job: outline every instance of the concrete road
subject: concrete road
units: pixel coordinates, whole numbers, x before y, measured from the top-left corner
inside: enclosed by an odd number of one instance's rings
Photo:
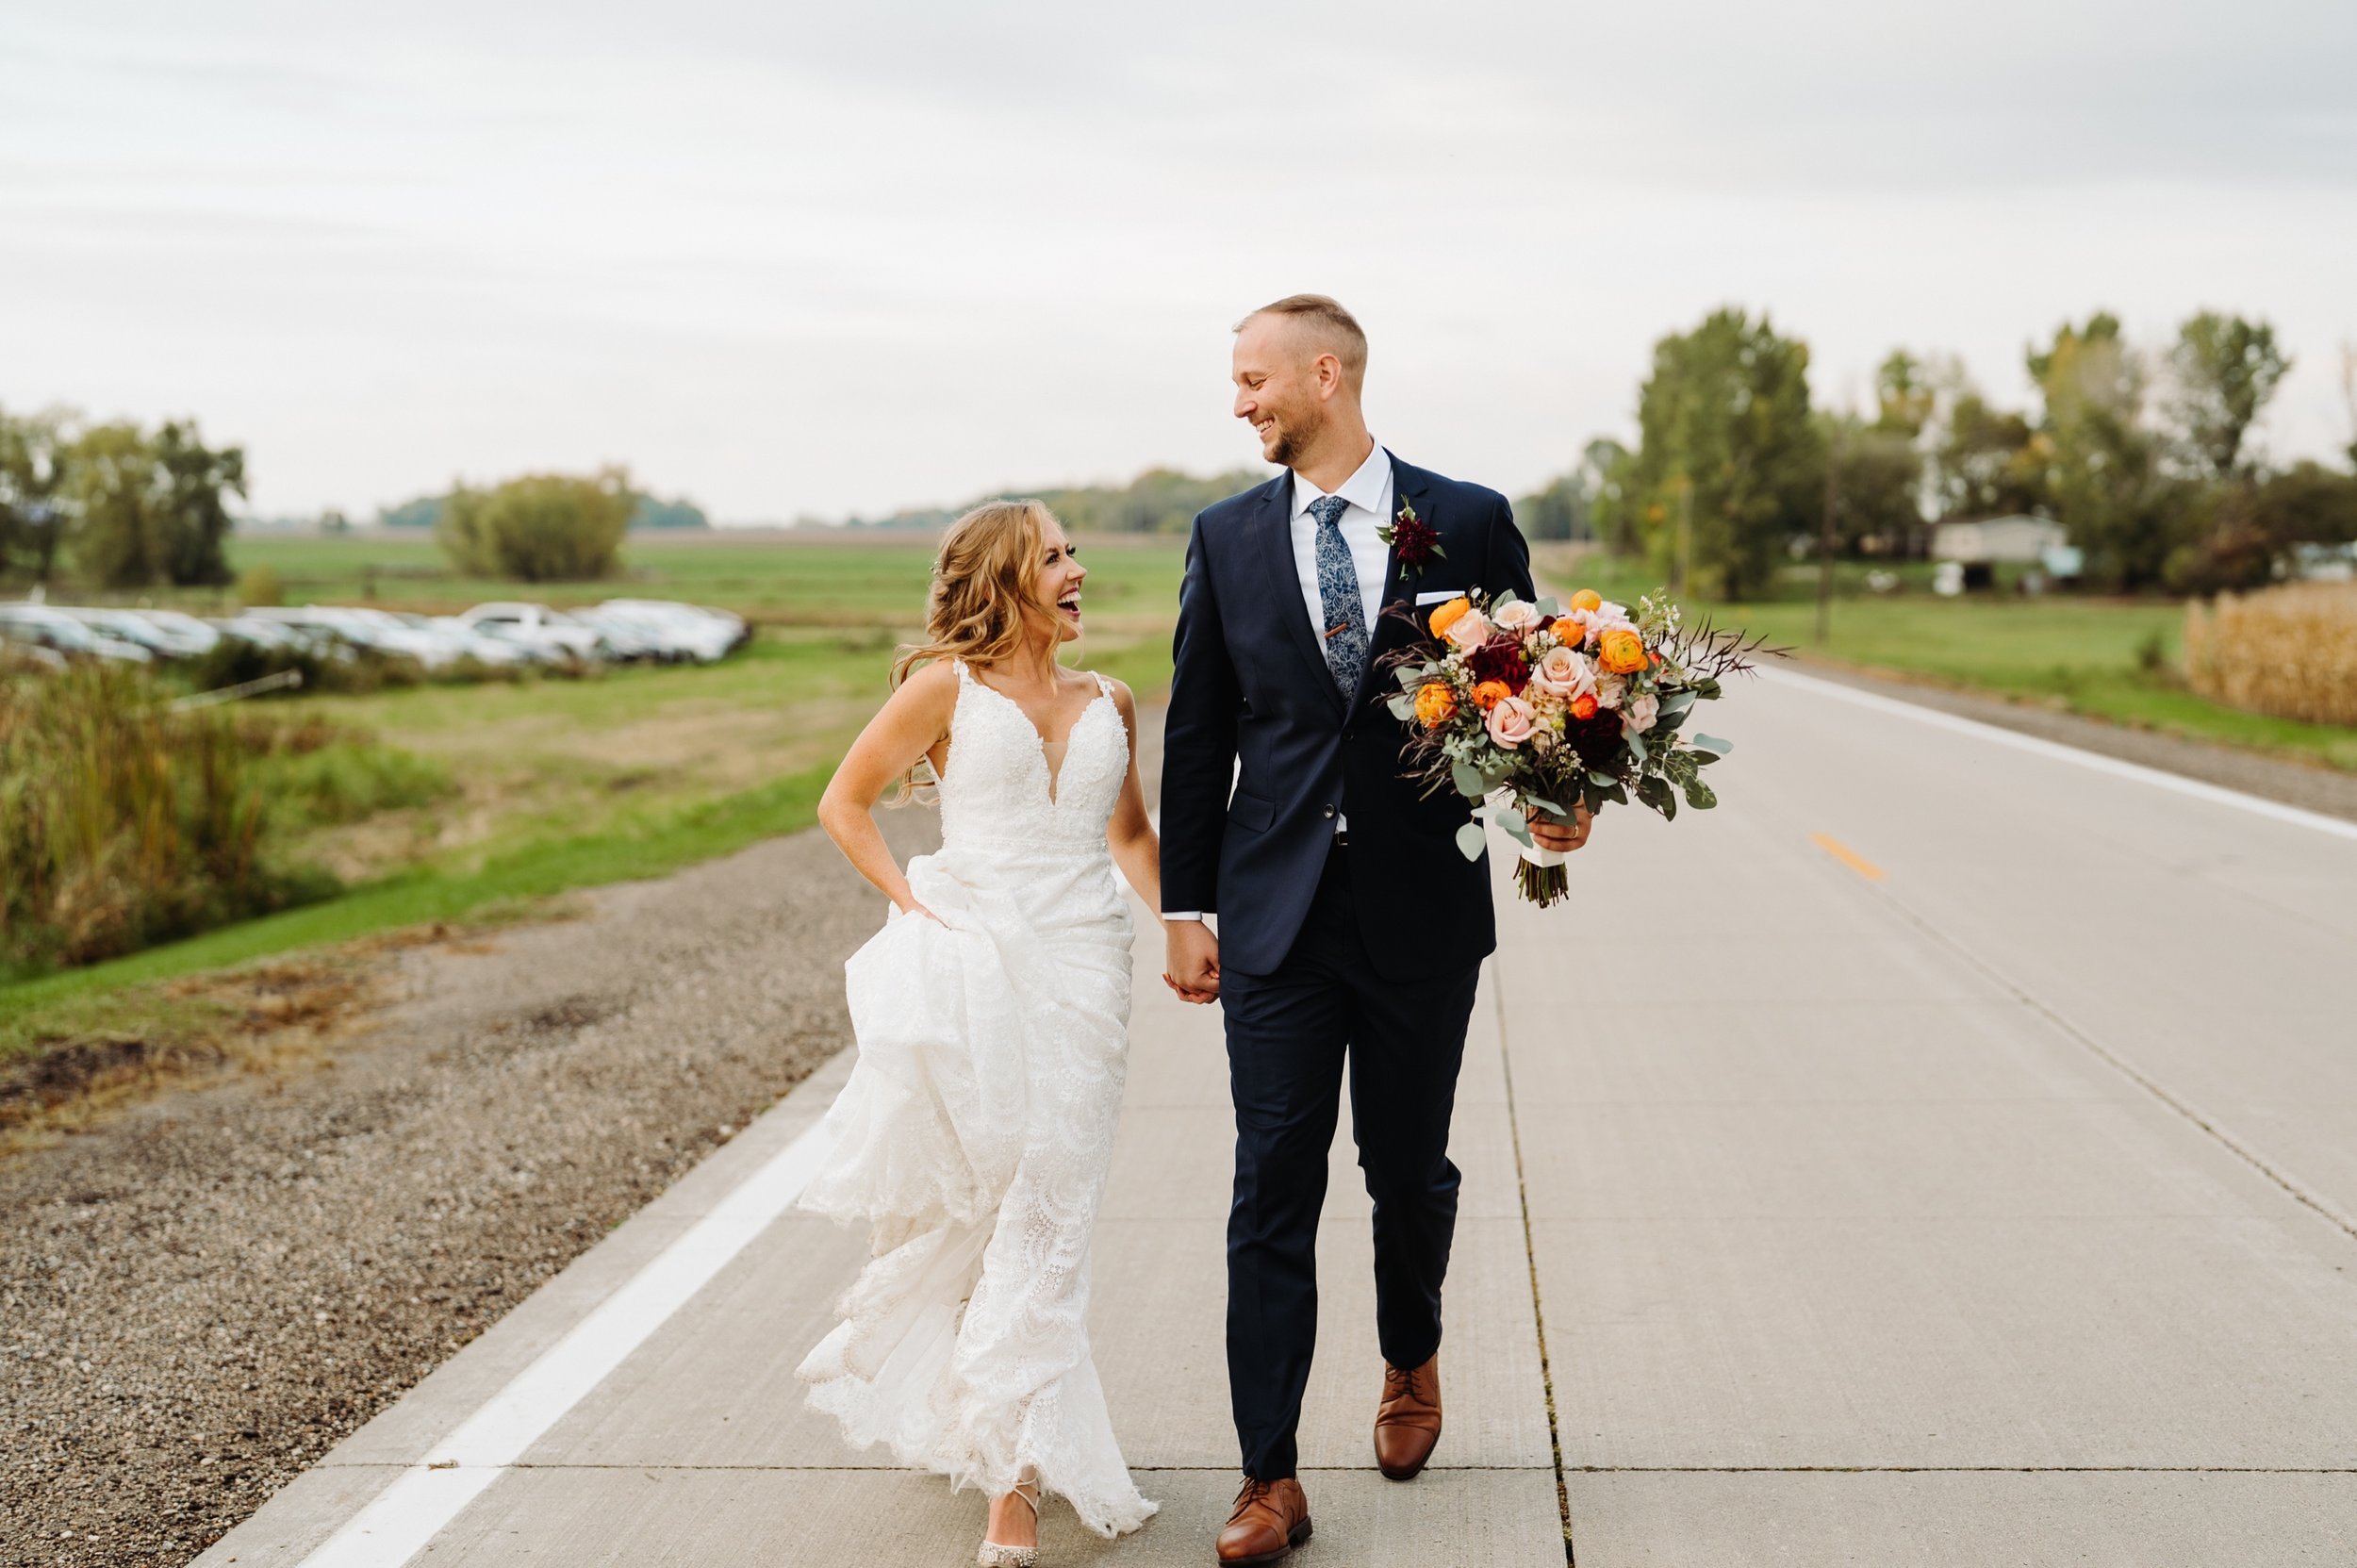
[[[1320,1263],[1326,1310],[1303,1444],[1317,1533],[1304,1564],[1652,1564],[2343,1563],[2357,1560],[2357,1026],[2348,999],[2357,948],[2357,830],[1791,676],[1738,691],[1707,726],[1738,737],[1710,815],[1607,817],[1562,911],[1508,910],[1470,1041],[1455,1141],[1466,1180],[1443,1362],[1449,1425],[1433,1472],[1399,1486],[1372,1471],[1366,1432],[1377,1388],[1364,1199],[1342,1137]],[[844,1076],[840,1058],[200,1560],[211,1565],[970,1562],[981,1502],[852,1452],[801,1406],[791,1371],[862,1256],[859,1239],[783,1211],[816,1153],[807,1131]],[[1221,1235],[1230,1134],[1215,1015],[1167,999],[1154,941],[1141,942],[1131,1086],[1097,1248],[1094,1330],[1117,1428],[1161,1517],[1128,1543],[1099,1543],[1050,1507],[1048,1562],[1204,1563],[1234,1483],[1220,1358]]]

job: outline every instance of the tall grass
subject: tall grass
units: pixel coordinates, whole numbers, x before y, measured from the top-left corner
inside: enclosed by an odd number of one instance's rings
[[[0,682],[0,973],[97,961],[333,891],[330,879],[279,867],[267,852],[270,812],[261,772],[271,741],[219,711],[173,713],[143,674],[91,665],[35,678]]]
[[[2357,725],[2357,584],[2293,584],[2247,596],[2221,595],[2211,609],[2195,602],[2187,607],[2184,633],[2184,667],[2188,685],[2204,695],[2249,710],[2314,723]]]

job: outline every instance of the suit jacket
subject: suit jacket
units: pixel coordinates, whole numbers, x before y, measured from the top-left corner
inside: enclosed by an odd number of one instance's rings
[[[1163,908],[1218,913],[1222,966],[1251,976],[1273,973],[1290,950],[1324,869],[1338,815],[1347,815],[1356,914],[1373,951],[1399,945],[1414,964],[1472,967],[1496,945],[1487,861],[1466,862],[1454,841],[1468,804],[1450,788],[1420,800],[1421,785],[1403,776],[1404,728],[1384,704],[1398,684],[1376,662],[1416,635],[1398,619],[1377,611],[1367,668],[1351,698],[1339,691],[1305,609],[1291,540],[1291,471],[1205,509],[1194,521],[1182,586],[1162,760],[1162,881]],[[1394,550],[1386,569],[1383,610],[1445,590],[1512,591],[1534,598],[1526,547],[1503,496],[1393,459],[1394,506],[1405,499],[1439,535],[1444,555],[1404,576]]]

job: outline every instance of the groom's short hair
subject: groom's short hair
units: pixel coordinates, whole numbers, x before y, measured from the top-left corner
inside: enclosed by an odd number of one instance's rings
[[[1367,360],[1367,338],[1360,325],[1347,309],[1331,297],[1311,293],[1290,295],[1258,308],[1237,323],[1233,330],[1240,332],[1252,319],[1268,314],[1294,318],[1307,324],[1337,356],[1353,386],[1362,385]]]

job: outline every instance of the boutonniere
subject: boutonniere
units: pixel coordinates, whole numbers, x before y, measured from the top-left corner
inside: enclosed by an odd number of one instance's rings
[[[1403,572],[1417,573],[1433,558],[1445,559],[1445,553],[1440,543],[1437,530],[1418,517],[1409,502],[1403,498],[1393,522],[1377,529],[1378,539],[1393,551]]]

